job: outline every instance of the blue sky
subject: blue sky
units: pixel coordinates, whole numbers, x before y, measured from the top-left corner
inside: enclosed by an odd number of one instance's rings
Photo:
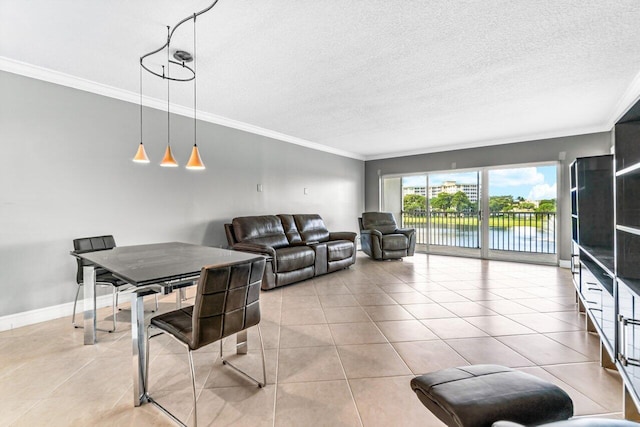
[[[526,167],[504,169],[489,170],[490,196],[509,195],[516,197],[522,197],[529,200],[536,200],[556,198],[556,165],[548,166]],[[459,183],[477,183],[477,172],[446,173],[430,174],[430,185],[438,185],[445,181],[455,181]],[[425,186],[425,180],[424,176],[403,177],[403,186]]]

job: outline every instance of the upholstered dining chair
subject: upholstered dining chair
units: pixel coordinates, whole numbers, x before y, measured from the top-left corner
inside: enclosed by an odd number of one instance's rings
[[[112,299],[113,321],[112,329],[105,332],[115,332],[117,325],[118,297],[119,291],[126,289],[130,287],[127,283],[117,278],[110,273],[100,268],[96,268],[96,286],[112,287]],[[79,253],[85,253],[104,250],[108,250],[116,247],[115,238],[111,235],[98,236],[73,239],[74,252]],[[73,308],[72,323],[75,328],[82,328],[82,326],[76,324],[75,320],[77,304],[81,287],[84,285],[83,278],[83,267],[91,264],[87,261],[76,258],[77,262],[77,271],[76,275],[77,289]],[[158,308],[157,293],[155,296],[155,312]]]
[[[262,278],[265,267],[265,257],[254,260],[232,265],[202,268],[196,291],[194,305],[151,317],[147,331],[145,388],[149,400],[158,406],[175,421],[184,425],[178,418],[154,400],[149,393],[149,342],[151,329],[157,329],[160,333],[153,336],[167,334],[183,345],[187,349],[190,370],[193,402],[193,425],[197,427],[197,400],[193,359],[192,352],[215,342],[220,341],[220,357],[223,364],[227,365],[254,382],[261,388],[266,384],[266,375],[264,346],[259,325],[260,317],[259,298]],[[257,380],[224,359],[222,339],[252,327],[257,326],[262,356],[262,381]]]

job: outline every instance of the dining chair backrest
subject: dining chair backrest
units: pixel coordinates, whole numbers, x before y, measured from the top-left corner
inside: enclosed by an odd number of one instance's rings
[[[192,337],[189,346],[194,350],[201,347],[258,324],[260,320],[260,312],[259,301],[261,281],[265,266],[265,258],[245,263],[215,267],[203,267],[197,287],[192,318]]]
[[[115,238],[111,235],[106,235],[100,236],[73,239],[74,252],[79,253],[85,253],[103,250],[107,250],[116,247]],[[81,284],[83,279],[83,267],[91,264],[87,261],[77,258],[77,272],[76,279],[78,284]]]

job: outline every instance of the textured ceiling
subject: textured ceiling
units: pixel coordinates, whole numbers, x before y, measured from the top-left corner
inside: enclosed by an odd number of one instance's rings
[[[319,144],[340,153],[368,159],[609,130],[613,122],[640,96],[640,8],[637,0],[539,0],[471,1],[359,0],[296,1],[278,0],[221,0],[210,12],[198,18],[198,108],[204,117],[281,133],[289,140]],[[52,71],[119,90],[137,94],[139,81],[138,57],[164,43],[167,26],[207,6],[212,1],[126,0],[0,0],[0,69],[27,69],[34,65],[42,75]],[[144,94],[150,101],[166,102],[166,87],[159,78],[144,76]],[[172,85],[171,103],[192,108],[192,85],[183,83]],[[193,51],[193,26],[188,22],[178,30],[171,47]]]

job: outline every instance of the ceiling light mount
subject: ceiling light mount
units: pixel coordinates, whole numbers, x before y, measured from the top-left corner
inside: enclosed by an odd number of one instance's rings
[[[190,53],[186,51],[182,50],[176,50],[173,55],[174,59],[181,62],[192,62],[193,60],[193,55]]]

